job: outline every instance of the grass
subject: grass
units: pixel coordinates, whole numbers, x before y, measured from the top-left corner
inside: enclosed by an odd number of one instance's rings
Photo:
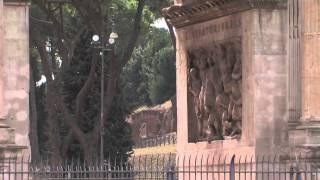
[[[134,155],[137,156],[149,155],[156,154],[163,154],[176,153],[176,145],[174,144],[172,145],[160,146],[144,148],[134,149]]]

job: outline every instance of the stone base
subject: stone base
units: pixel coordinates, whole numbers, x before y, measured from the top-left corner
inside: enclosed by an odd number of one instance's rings
[[[15,129],[10,127],[9,125],[2,123],[0,125],[0,159],[12,157],[21,156],[24,149],[28,149],[28,147],[26,146],[15,145]]]
[[[4,172],[6,172],[11,171],[28,171],[28,166],[27,166],[22,162],[20,161],[26,160],[30,157],[24,157],[23,154],[23,150],[29,148],[26,146],[18,146],[14,144],[0,144],[0,173],[1,171],[5,173],[0,176],[1,177],[5,179],[27,179],[22,176],[24,175],[16,174],[9,175]]]
[[[4,124],[0,124],[0,145],[3,144],[14,144],[15,142],[15,129],[9,127],[8,125]]]
[[[181,144],[177,144],[177,150],[178,154],[184,156],[189,157],[187,156],[193,157],[193,158],[197,156],[201,157],[214,156],[217,158],[221,157],[221,158],[226,156],[230,158],[234,155],[238,156],[242,156],[245,157],[246,155],[251,156],[255,154],[255,150],[254,146],[251,146],[244,142],[239,141],[235,139],[231,140],[219,140],[210,142],[201,142],[193,143]]]
[[[8,158],[13,157],[22,156],[23,150],[27,149],[29,147],[25,146],[21,146],[13,144],[0,144],[0,158]]]
[[[297,125],[296,129],[289,131],[289,136],[291,144],[293,144],[298,148],[300,148],[308,150],[312,150],[312,151],[320,149],[320,121],[310,120],[306,121],[305,121],[298,126]]]

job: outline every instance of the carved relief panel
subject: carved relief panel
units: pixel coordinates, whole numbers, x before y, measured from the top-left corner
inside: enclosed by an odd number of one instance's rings
[[[189,102],[194,106],[189,106],[189,112],[193,113],[192,117],[192,121],[196,121],[197,126],[196,135],[196,141],[209,140],[207,141],[240,138],[242,129],[242,94],[241,96],[242,79],[241,38],[234,38],[230,40],[212,42],[210,46],[203,47],[188,50],[188,80]]]

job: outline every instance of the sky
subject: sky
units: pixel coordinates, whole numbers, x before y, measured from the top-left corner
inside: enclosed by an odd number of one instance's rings
[[[158,28],[164,28],[168,30],[168,28],[164,19],[165,18],[160,18],[155,21],[154,22],[151,26]]]

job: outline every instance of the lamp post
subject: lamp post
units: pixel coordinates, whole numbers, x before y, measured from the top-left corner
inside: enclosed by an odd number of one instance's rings
[[[101,59],[101,84],[101,91],[100,100],[101,104],[100,109],[100,163],[101,167],[103,165],[104,157],[103,147],[104,145],[104,120],[104,52],[112,50],[111,47],[115,42],[115,41],[118,37],[118,34],[114,32],[112,32],[109,36],[108,42],[106,44],[103,37],[100,40],[100,36],[96,34],[92,36],[92,43],[96,49],[97,48],[100,49]]]
[[[46,41],[45,50],[46,48],[46,52],[51,53],[52,49],[52,46],[49,39]]]

